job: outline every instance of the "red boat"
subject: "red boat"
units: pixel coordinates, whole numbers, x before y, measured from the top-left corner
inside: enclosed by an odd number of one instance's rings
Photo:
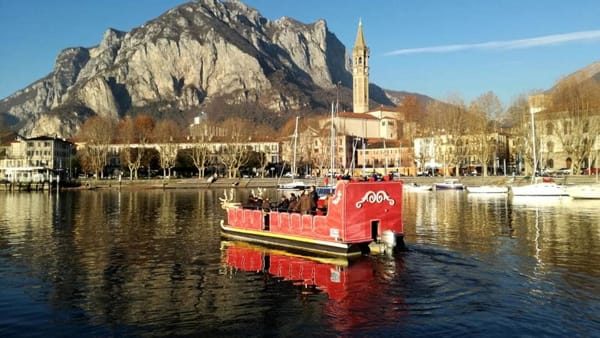
[[[337,185],[334,193],[329,199],[326,214],[305,214],[283,211],[269,211],[246,208],[238,204],[230,203],[227,209],[227,224],[222,220],[221,225],[223,235],[230,238],[243,240],[332,256],[349,256],[404,248],[402,214],[402,182],[398,181],[350,182],[341,180]]]

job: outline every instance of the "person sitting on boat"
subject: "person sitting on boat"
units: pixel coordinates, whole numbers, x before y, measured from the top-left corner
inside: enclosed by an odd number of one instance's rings
[[[250,194],[247,204],[244,206],[247,208],[256,209],[261,207],[262,205],[262,199],[258,198],[259,197],[252,195],[254,194]]]
[[[295,198],[290,198],[288,209],[289,212],[299,212],[299,200],[293,196]]]
[[[267,197],[265,197],[262,202],[262,206],[263,211],[267,212],[270,211],[271,207],[269,198]]]
[[[284,195],[282,195],[281,198],[280,202],[277,205],[277,210],[280,211],[287,211],[289,207],[290,202],[288,198]]]
[[[300,208],[300,213],[303,214],[310,214],[316,207],[316,205],[309,193],[303,192],[300,198],[299,204]]]

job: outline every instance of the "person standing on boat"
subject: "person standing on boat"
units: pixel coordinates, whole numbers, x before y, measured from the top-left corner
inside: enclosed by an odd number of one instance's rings
[[[313,214],[316,212],[316,208],[318,203],[319,197],[317,192],[315,186],[311,186],[309,192],[309,196],[312,200],[311,211]]]
[[[270,209],[271,211],[270,201],[268,197],[264,197],[262,203],[262,207],[264,218],[264,230],[269,230],[270,228]]]
[[[294,193],[291,193],[291,196],[289,200],[288,211],[291,212],[298,212],[299,210],[299,200]]]

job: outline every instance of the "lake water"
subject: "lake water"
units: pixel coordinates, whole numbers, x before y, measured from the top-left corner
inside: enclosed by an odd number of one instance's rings
[[[0,193],[0,336],[29,336],[391,336],[395,337],[502,336],[600,336],[600,201],[578,201],[567,198],[513,198],[509,196],[477,196],[458,191],[405,193],[404,206],[405,241],[410,250],[391,256],[362,257],[353,261],[317,261],[281,252],[221,240],[218,223],[225,216],[218,203],[223,190],[183,190],[89,191],[53,193]],[[239,189],[236,194],[243,199],[250,191]]]

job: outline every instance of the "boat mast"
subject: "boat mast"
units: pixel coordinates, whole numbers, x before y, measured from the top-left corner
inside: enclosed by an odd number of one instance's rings
[[[334,116],[334,104],[332,101],[331,110],[331,116],[330,137],[330,150],[331,154],[330,161],[330,172],[331,178],[330,181],[332,186],[333,184],[333,177],[335,165],[335,137]]]
[[[533,154],[532,152],[533,160],[533,167],[532,182],[535,182],[535,174],[537,166],[535,136],[534,116],[534,110],[530,110],[531,114],[532,142],[532,146]]]
[[[296,152],[297,148],[298,128],[298,124],[299,116],[297,116],[296,119],[295,128],[293,138],[294,136],[293,153],[292,173],[292,177],[293,179],[296,175]]]

